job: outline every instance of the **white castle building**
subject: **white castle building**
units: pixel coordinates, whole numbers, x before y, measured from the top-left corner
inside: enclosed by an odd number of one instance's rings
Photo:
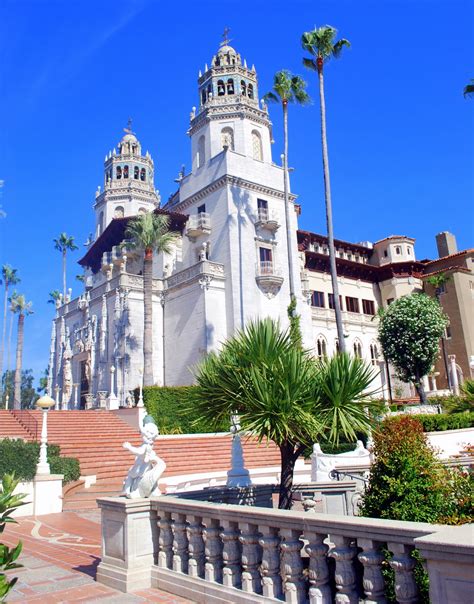
[[[151,211],[167,214],[178,237],[171,255],[157,255],[154,260],[154,381],[161,385],[177,385],[193,383],[192,367],[252,318],[270,316],[279,320],[284,328],[288,325],[287,308],[290,301],[290,265],[305,344],[319,356],[333,354],[337,346],[335,319],[332,304],[327,241],[324,236],[298,230],[299,207],[290,193],[290,216],[291,246],[287,248],[282,166],[273,162],[271,124],[267,108],[259,99],[257,75],[233,48],[224,43],[198,80],[200,107],[192,109],[188,134],[191,141],[192,171],[180,174],[177,190],[163,206],[154,185],[154,166],[150,153],[142,154],[141,144],[129,128],[115,150],[105,157],[103,190],[97,190],[95,202],[95,235],[89,239],[86,255],[80,260],[85,276],[85,292],[77,299],[59,300],[52,330],[48,390],[66,408],[100,405],[125,406],[131,402],[131,392],[141,384],[143,361],[143,304],[142,253],[127,250],[125,232],[128,221],[138,214]],[[422,288],[423,264],[415,260],[414,240],[407,237],[390,237],[374,244],[336,241],[338,271],[347,349],[364,358],[381,370],[377,385],[385,390],[385,371],[378,352],[376,308],[403,294]]]

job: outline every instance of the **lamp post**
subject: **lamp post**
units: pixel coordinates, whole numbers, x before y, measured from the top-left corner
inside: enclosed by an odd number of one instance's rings
[[[140,368],[138,371],[140,376],[139,393],[139,399],[137,405],[137,407],[141,407],[140,408],[144,407],[143,394],[143,370]]]
[[[39,399],[36,404],[42,411],[42,423],[41,440],[39,461],[37,465],[36,474],[39,475],[50,475],[50,467],[47,458],[47,413],[50,408],[55,406],[55,401],[49,396],[45,395]]]

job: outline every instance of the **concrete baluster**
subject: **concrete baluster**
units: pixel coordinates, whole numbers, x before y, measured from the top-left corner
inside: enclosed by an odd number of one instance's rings
[[[188,560],[189,556],[188,551],[188,542],[186,530],[187,529],[186,518],[186,514],[172,513],[174,533],[173,546],[173,570],[177,572],[188,573]]]
[[[160,518],[158,522],[159,532],[159,537],[158,542],[159,546],[158,561],[158,567],[172,569],[172,561],[173,553],[172,549],[173,541],[173,536],[171,514],[168,512],[160,512]]]
[[[262,557],[262,549],[259,543],[259,536],[256,524],[246,523],[239,523],[241,533],[239,540],[242,545],[242,566],[243,570],[242,575],[242,590],[245,592],[262,594],[262,586],[259,568]]]
[[[310,585],[309,592],[309,604],[331,604],[332,600],[331,589],[329,583],[329,569],[327,559],[328,546],[323,542],[327,535],[305,530],[304,535],[308,542],[304,549],[310,558],[309,565],[309,581]]]
[[[188,574],[192,577],[204,578],[204,566],[205,560],[204,551],[203,528],[200,516],[189,515],[187,519],[188,521],[187,532],[189,557],[188,568]]]
[[[304,544],[300,539],[303,530],[295,529],[282,529],[279,534],[282,538],[281,547],[282,554],[281,565],[281,572],[283,580],[285,600],[288,604],[303,604],[306,600],[306,582],[303,576],[303,565],[301,557],[301,550]]]
[[[395,574],[395,593],[398,604],[411,604],[418,601],[418,589],[414,578],[413,571],[415,565],[415,561],[411,554],[414,548],[408,545],[397,543],[388,543],[387,547],[394,554],[392,559],[388,561],[390,565],[394,570]]]
[[[259,543],[262,548],[262,562],[260,566],[260,571],[262,580],[263,596],[270,598],[279,599],[282,595],[282,582],[280,574],[280,539],[277,528],[269,526],[259,526],[260,536]]]
[[[347,536],[330,534],[335,547],[331,550],[330,555],[336,560],[335,576],[335,580],[337,592],[335,598],[336,604],[359,604],[359,599],[356,587],[356,574],[354,566],[354,559],[357,552],[356,548],[352,545],[353,539]]]
[[[358,539],[357,544],[363,550],[357,557],[364,567],[363,580],[363,586],[366,597],[364,601],[367,604],[386,604],[384,579],[382,573],[382,564],[384,557],[381,551],[382,544],[370,539]]]
[[[223,584],[228,587],[241,588],[242,583],[241,562],[241,545],[239,541],[240,532],[236,522],[224,520],[222,523],[223,531],[219,534],[223,542],[223,561],[224,565],[223,572]]]
[[[205,545],[205,580],[212,582],[222,583],[222,569],[223,565],[222,552],[223,547],[220,537],[221,530],[218,520],[211,518],[203,518],[203,523],[205,526],[203,533],[203,537]]]

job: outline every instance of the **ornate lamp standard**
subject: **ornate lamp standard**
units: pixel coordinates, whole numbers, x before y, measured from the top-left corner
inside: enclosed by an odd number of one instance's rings
[[[42,410],[42,423],[41,440],[39,462],[38,462],[36,471],[37,475],[50,475],[50,467],[47,458],[47,413],[50,408],[55,406],[55,401],[49,396],[45,395],[38,399],[36,406]]]

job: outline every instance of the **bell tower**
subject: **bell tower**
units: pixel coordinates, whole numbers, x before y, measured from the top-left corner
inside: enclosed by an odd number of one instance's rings
[[[152,158],[148,151],[142,156],[141,144],[131,129],[131,119],[124,130],[125,134],[115,148],[106,155],[104,162],[104,190],[97,189],[94,207],[96,215],[96,225],[95,238],[101,235],[112,219],[126,217],[150,211],[159,206],[160,200],[158,192],[154,186],[154,166]]]
[[[271,163],[271,124],[265,104],[259,105],[257,73],[254,66],[248,68],[247,64],[230,44],[227,35],[230,30],[226,29],[217,53],[212,59],[210,69],[206,63],[204,74],[200,70],[198,79],[199,93],[199,109],[193,108],[189,132],[192,142],[192,172],[196,172],[226,147],[235,152],[265,163]]]

